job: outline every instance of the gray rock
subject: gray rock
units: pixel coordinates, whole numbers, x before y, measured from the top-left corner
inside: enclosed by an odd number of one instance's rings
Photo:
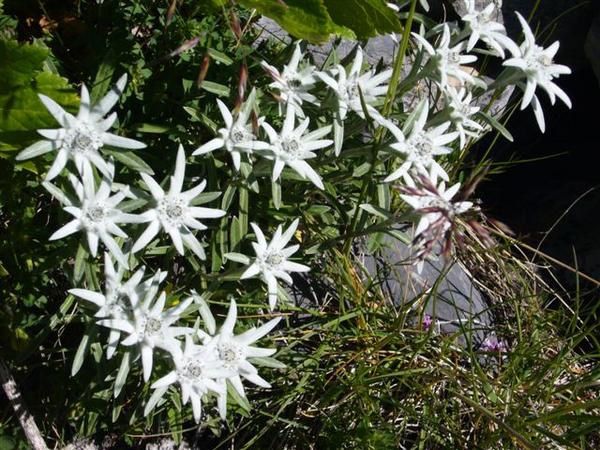
[[[418,272],[416,265],[412,264],[410,248],[401,240],[386,235],[383,249],[375,256],[365,252],[361,256],[369,275],[379,282],[382,289],[397,306],[411,304],[416,313],[430,315],[439,332],[452,333],[463,332],[460,340],[463,344],[470,341],[479,345],[493,330],[493,317],[483,296],[474,284],[469,273],[459,262],[446,263],[442,257],[433,257],[426,260],[421,273]]]

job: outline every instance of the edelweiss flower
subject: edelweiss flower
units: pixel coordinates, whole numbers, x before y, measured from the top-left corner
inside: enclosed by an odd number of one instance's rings
[[[263,150],[269,147],[266,143],[257,140],[252,130],[252,126],[248,121],[255,101],[256,91],[253,89],[248,98],[242,107],[239,114],[234,118],[232,114],[221,100],[217,99],[217,103],[226,126],[218,130],[220,137],[213,139],[195,150],[192,154],[193,156],[205,154],[224,147],[231,155],[235,170],[239,172],[241,161],[241,153],[252,153],[253,150]],[[263,119],[259,119],[260,124]]]
[[[146,185],[150,190],[155,202],[154,207],[141,215],[145,222],[151,222],[132,248],[134,253],[142,249],[157,235],[161,228],[169,234],[177,251],[182,255],[184,254],[184,244],[189,248],[201,259],[207,259],[201,244],[189,229],[204,230],[208,228],[196,219],[223,217],[227,213],[223,210],[191,206],[190,204],[204,189],[207,181],[202,181],[199,185],[187,191],[182,192],[183,183],[185,175],[185,155],[182,145],[178,151],[174,175],[170,179],[170,190],[166,193],[153,178],[143,173],[141,175]]]
[[[499,56],[504,59],[505,55],[504,49],[508,49],[512,54],[518,54],[518,46],[506,34],[505,26],[493,20],[494,12],[496,5],[491,3],[481,11],[478,11],[475,4],[475,0],[463,0],[468,11],[462,16],[462,20],[467,23],[467,27],[471,34],[466,47],[466,51],[471,51],[474,47],[478,40],[482,40]]]
[[[105,253],[105,284],[104,293],[87,290],[78,288],[67,291],[73,295],[94,304],[99,308],[94,317],[101,318],[124,319],[128,316],[130,309],[130,304],[125,300],[136,295],[138,287],[143,277],[144,271],[143,269],[138,270],[126,283],[122,283],[124,271],[122,265],[116,272],[108,253]],[[120,330],[110,330],[106,355],[107,359],[111,359],[117,347],[120,337]]]
[[[91,167],[87,166],[83,169],[82,183],[74,176],[70,174],[69,178],[79,200],[79,206],[75,206],[69,202],[63,209],[75,218],[51,235],[49,240],[57,240],[79,231],[85,231],[90,252],[94,258],[97,254],[99,240],[103,242],[106,247],[110,252],[124,267],[128,267],[127,259],[112,235],[127,239],[127,234],[116,224],[123,223],[139,223],[144,221],[143,216],[125,213],[118,209],[118,205],[125,197],[127,193],[120,191],[111,197],[112,182],[110,178],[103,178],[97,191]],[[111,177],[114,170],[111,164],[108,168]]]
[[[125,346],[137,345],[141,353],[144,381],[148,381],[152,371],[154,347],[165,350],[177,356],[180,351],[180,344],[176,337],[187,334],[193,333],[193,329],[186,327],[176,327],[170,326],[176,322],[184,311],[194,300],[190,297],[175,307],[163,311],[166,300],[166,293],[162,292],[153,304],[160,279],[156,275],[150,285],[142,285],[146,290],[143,296],[139,296],[144,300],[131,304],[133,317],[104,319],[97,322],[100,325],[123,332],[130,335],[120,343]]]
[[[459,202],[451,202],[461,187],[459,182],[446,189],[444,181],[434,188],[415,188],[414,185],[405,188],[406,193],[400,196],[405,201],[417,212],[422,214],[415,232],[417,238],[430,231],[432,227],[439,227],[442,234],[449,229],[455,217],[471,209],[474,203],[465,201]]]
[[[363,61],[363,50],[358,46],[355,58],[348,74],[344,67],[339,65],[329,74],[322,72],[315,74],[332,89],[336,96],[337,104],[337,116],[334,122],[334,131],[335,151],[336,157],[341,151],[343,136],[343,124],[349,109],[364,119],[365,115],[361,101],[361,92],[368,114],[378,123],[382,123],[383,118],[373,106],[380,96],[387,92],[388,86],[382,84],[388,81],[392,73],[391,68],[375,75],[374,69],[360,75]],[[333,77],[337,76],[337,80]]]
[[[413,114],[413,120],[407,120],[408,123],[413,123],[407,138],[405,134],[408,130],[401,131],[398,127],[387,120],[385,125],[393,134],[397,142],[390,145],[392,149],[405,155],[405,162],[383,181],[388,182],[393,181],[401,177],[407,182],[411,179],[411,175],[417,174],[428,177],[435,181],[439,177],[448,181],[448,176],[443,168],[435,161],[434,156],[452,153],[452,148],[444,146],[458,137],[459,132],[444,133],[450,127],[450,122],[425,130],[428,115],[429,105],[428,100],[424,100],[417,107]]]
[[[310,121],[308,117],[295,129],[295,110],[292,105],[288,104],[286,115],[283,126],[279,134],[267,123],[262,124],[270,140],[269,151],[264,153],[265,158],[274,160],[272,180],[276,181],[280,176],[283,168],[287,165],[305,179],[307,178],[320,189],[324,189],[323,182],[318,174],[305,160],[317,157],[313,151],[330,146],[334,141],[319,139],[331,132],[331,126],[327,126],[305,134]]]
[[[117,117],[116,112],[105,118],[104,117],[116,103],[124,88],[128,77],[123,75],[109,93],[95,105],[91,107],[89,92],[84,84],[81,89],[81,101],[78,115],[74,116],[67,112],[53,100],[39,93],[40,100],[62,127],[58,129],[41,129],[37,132],[47,139],[36,143],[25,149],[17,155],[17,160],[24,160],[56,150],[58,151],[56,158],[46,176],[47,181],[56,177],[66,165],[68,160],[72,158],[81,176],[84,171],[84,167],[95,166],[102,172],[104,176],[110,178],[110,171],[108,165],[99,153],[99,149],[105,145],[130,149],[136,149],[145,148],[145,144],[135,140],[118,136],[107,132],[113,125]]]
[[[246,397],[241,377],[260,387],[269,388],[272,386],[268,382],[258,375],[258,371],[248,359],[256,357],[268,357],[275,353],[277,349],[267,349],[256,347],[251,345],[269,333],[280,321],[280,317],[271,320],[257,329],[253,327],[239,335],[233,335],[234,328],[237,318],[237,304],[232,298],[226,319],[217,335],[213,337],[205,334],[201,336],[206,346],[214,343],[218,360],[222,363],[224,368],[233,374],[219,380],[224,389],[228,380],[235,390],[242,398]],[[226,396],[221,394],[218,398],[218,406],[221,417],[226,417]]]
[[[460,149],[464,148],[466,143],[466,136],[477,137],[484,127],[470,118],[480,110],[480,108],[471,104],[472,98],[472,93],[462,88],[458,91],[450,85],[445,92],[448,106],[451,110],[450,115],[450,119],[452,123],[458,131],[460,139]]]
[[[215,380],[237,375],[233,370],[225,369],[223,361],[218,358],[218,354],[215,348],[216,341],[203,345],[194,344],[191,336],[187,335],[183,352],[179,351],[179,354],[172,354],[175,369],[155,382],[151,386],[155,391],[149,400],[144,411],[144,416],[149,413],[172,384],[178,383],[181,389],[182,401],[184,405],[191,401],[194,419],[199,424],[202,414],[202,397],[211,392],[223,397],[227,395],[226,386]],[[224,421],[226,410],[220,415]]]
[[[451,36],[449,25],[444,24],[442,36],[436,49],[423,37],[416,33],[412,33],[413,37],[420,43],[431,56],[430,60],[435,67],[439,79],[438,81],[442,90],[446,89],[448,85],[448,77],[453,77],[462,85],[466,83],[476,84],[480,83],[476,78],[464,70],[461,66],[476,61],[478,57],[471,55],[466,55],[462,53],[465,48],[465,43],[462,42],[450,48]]]
[[[278,286],[277,277],[283,280],[290,285],[294,283],[288,272],[306,272],[311,269],[307,266],[289,261],[287,260],[300,248],[297,244],[286,248],[286,246],[293,236],[298,226],[299,220],[295,219],[286,231],[282,233],[282,225],[278,226],[274,235],[270,243],[267,242],[263,233],[257,225],[253,223],[251,225],[255,233],[257,241],[252,243],[256,256],[253,262],[245,271],[240,278],[245,279],[259,275],[267,285],[270,310],[273,310],[276,304],[278,296],[277,295]]]
[[[559,76],[572,73],[570,68],[564,65],[554,64],[553,60],[559,48],[560,43],[556,41],[549,47],[545,49],[535,44],[535,38],[525,19],[517,11],[517,15],[522,27],[525,39],[514,57],[504,62],[502,65],[519,68],[526,75],[526,83],[517,83],[523,89],[524,94],[521,104],[521,111],[531,103],[539,126],[543,133],[545,129],[545,122],[540,102],[535,94],[535,90],[539,86],[546,91],[553,105],[558,96],[567,107],[571,108],[572,104],[567,94],[557,85],[552,81]]]
[[[313,88],[316,81],[315,76],[315,67],[310,65],[300,70],[297,69],[303,56],[300,46],[300,41],[296,42],[294,51],[291,59],[281,72],[276,68],[262,60],[261,65],[274,80],[268,87],[279,90],[279,97],[284,104],[291,103],[299,116],[304,117],[302,106],[304,101],[318,105],[319,103],[314,95],[308,91]]]

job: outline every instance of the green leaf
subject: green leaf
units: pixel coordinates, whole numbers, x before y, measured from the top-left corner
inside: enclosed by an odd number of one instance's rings
[[[207,52],[210,56],[213,59],[226,65],[230,65],[234,62],[230,57],[223,53],[213,48],[208,48]]]
[[[150,166],[141,158],[131,151],[111,150],[104,148],[103,147],[102,152],[114,157],[118,161],[133,170],[151,175],[155,174]]]
[[[281,2],[277,0],[240,0],[240,4],[246,7],[255,9],[261,14],[274,20],[291,35],[297,38],[306,40],[315,43],[321,43],[327,41],[332,33],[339,31],[331,19],[327,10],[322,0],[285,0],[285,2]]]
[[[504,136],[508,141],[513,142],[514,139],[511,133],[497,120],[489,114],[480,110],[477,114],[481,117],[490,125]]]
[[[78,104],[78,97],[68,84],[67,80],[53,73],[42,71],[46,59],[49,55],[49,49],[40,45],[20,45],[16,42],[0,39],[0,78],[1,82],[0,87],[0,140],[15,149],[19,148],[24,146],[25,138],[32,139],[34,134],[29,135],[9,134],[13,132],[31,131],[42,128],[57,128],[57,123],[39,100],[38,94],[42,93],[52,98],[66,109],[74,111]],[[13,138],[21,136],[21,140]]]
[[[90,339],[90,333],[86,332],[83,337],[77,350],[73,362],[71,372],[71,376],[75,376],[79,371],[85,359]]]
[[[202,83],[201,88],[209,92],[222,97],[229,97],[230,93],[230,89],[226,86],[218,83],[205,80]]]
[[[122,389],[125,384],[126,379],[130,369],[130,352],[126,352],[123,356],[120,367],[115,380],[113,395],[114,395],[114,399],[118,397]]]
[[[228,260],[234,261],[242,264],[247,265],[250,263],[250,258],[247,256],[240,253],[233,252],[229,252],[224,254],[223,257]]]
[[[335,24],[351,29],[355,34],[358,39],[364,39],[378,35],[401,31],[401,25],[394,11],[388,7],[384,0],[323,0],[326,7],[331,18]]]

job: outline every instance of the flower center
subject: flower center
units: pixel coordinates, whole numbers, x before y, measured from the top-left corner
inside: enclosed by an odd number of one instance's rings
[[[460,62],[460,53],[455,51],[451,51],[447,53],[449,54],[448,55],[447,59],[449,63],[454,64],[459,64]]]
[[[157,319],[153,318],[148,318],[145,324],[144,331],[146,335],[154,335],[158,333],[161,329],[162,327],[161,321]]]
[[[87,208],[85,214],[87,219],[92,222],[97,223],[102,222],[106,215],[106,210],[103,205],[96,204]]]
[[[169,223],[174,224],[179,224],[183,219],[185,215],[186,211],[186,204],[179,198],[172,198],[166,197],[159,202],[158,209],[160,215],[162,219]]]
[[[282,253],[276,252],[275,253],[269,254],[266,256],[265,260],[266,264],[273,267],[277,267],[278,266],[284,262],[285,258]]]
[[[233,365],[243,358],[243,356],[241,348],[235,344],[231,342],[219,344],[217,349],[219,355],[219,359],[229,366]]]
[[[85,154],[97,151],[103,144],[102,140],[96,132],[89,126],[83,124],[78,127],[67,131],[67,133],[64,139],[64,147],[75,153]]]
[[[235,144],[239,144],[247,140],[247,133],[239,127],[236,127],[231,130],[230,137],[231,141]]]
[[[293,138],[289,138],[282,140],[281,145],[282,150],[291,158],[296,159],[300,157],[301,151],[300,144],[297,139]]]
[[[426,161],[430,160],[433,152],[434,148],[433,142],[425,134],[421,133],[415,137],[413,141],[413,145],[414,153],[413,157],[417,160],[422,161]]]
[[[181,377],[190,380],[196,380],[203,376],[203,370],[201,366],[196,361],[192,361],[187,363],[179,373]]]
[[[301,87],[302,85],[302,84],[301,80],[295,77],[293,77],[288,80],[288,86],[292,89],[297,89]]]

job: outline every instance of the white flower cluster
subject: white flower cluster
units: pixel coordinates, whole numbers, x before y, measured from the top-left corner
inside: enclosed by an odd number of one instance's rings
[[[159,293],[159,286],[166,276],[165,272],[159,271],[153,276],[143,281],[145,269],[141,268],[133,274],[129,280],[123,281],[123,270],[116,271],[108,254],[105,254],[105,272],[106,284],[104,293],[81,289],[70,289],[70,293],[97,306],[99,310],[94,314],[98,324],[110,329],[107,353],[107,358],[111,358],[119,344],[132,349],[136,359],[141,358],[144,381],[149,381],[152,373],[154,354],[157,349],[167,354],[172,362],[173,370],[152,384],[154,391],[145,408],[146,415],[155,407],[171,385],[177,383],[181,389],[183,405],[191,401],[194,419],[199,422],[201,418],[201,402],[206,393],[216,396],[220,416],[225,420],[226,413],[228,380],[241,397],[245,398],[242,378],[258,386],[269,388],[269,383],[259,376],[257,370],[252,364],[252,358],[272,356],[277,350],[260,348],[251,345],[272,330],[278,323],[280,318],[273,319],[257,329],[252,328],[237,336],[233,334],[237,318],[237,305],[232,299],[227,317],[217,334],[214,319],[205,301],[195,293],[175,306],[165,309],[167,298],[166,292]],[[193,302],[200,305],[200,312],[207,330],[176,325]],[[181,335],[185,337],[184,343],[180,339]]]
[[[169,386],[177,382],[180,386],[183,403],[191,402],[195,421],[201,420],[201,400],[208,394],[216,396],[220,416],[225,420],[227,401],[227,382],[245,399],[242,378],[260,387],[270,387],[252,364],[252,358],[271,356],[277,350],[259,348],[251,345],[274,328],[280,319],[276,318],[258,328],[252,328],[239,335],[233,335],[238,313],[236,303],[232,299],[226,321],[217,334],[214,319],[205,301],[196,294],[165,310],[168,300],[166,292],[158,293],[167,273],[160,271],[144,280],[145,268],[138,268],[128,280],[123,279],[133,254],[144,250],[161,230],[168,234],[175,249],[183,256],[186,246],[200,259],[206,259],[205,250],[192,231],[208,229],[199,219],[221,218],[226,214],[224,210],[195,206],[194,202],[207,186],[205,180],[184,191],[186,159],[183,147],[179,147],[168,190],[164,190],[157,181],[147,174],[140,173],[142,180],[149,192],[146,210],[137,214],[125,212],[120,206],[126,197],[135,198],[132,188],[114,183],[115,169],[112,160],[104,160],[100,152],[105,145],[143,149],[143,143],[106,132],[116,120],[116,113],[104,117],[116,103],[125,86],[127,76],[123,76],[109,93],[92,107],[85,85],[81,91],[81,106],[77,117],[72,116],[52,100],[40,95],[42,102],[64,128],[56,130],[37,130],[45,139],[20,152],[17,159],[27,159],[55,150],[59,151],[43,184],[64,206],[64,210],[74,218],[50,236],[50,240],[60,239],[80,231],[85,232],[89,251],[95,258],[101,241],[108,251],[104,258],[105,284],[103,293],[85,289],[70,289],[70,293],[93,304],[98,308],[94,316],[97,324],[110,329],[106,353],[107,359],[111,359],[120,345],[130,350],[124,353],[122,367],[129,364],[130,355],[141,362],[144,382],[150,381],[156,349],[169,356],[174,370],[151,385],[156,390],[147,403],[145,413],[149,413],[162,398]],[[296,220],[282,238],[280,228],[268,250],[271,256],[257,252],[261,270],[254,270],[256,263],[249,266],[244,278],[262,273],[268,285],[271,309],[275,306],[277,285],[274,276],[292,282],[287,272],[306,271],[308,267],[286,260],[299,246],[283,248],[299,224]],[[176,325],[193,302],[198,305],[207,330]],[[73,160],[77,173],[66,173],[75,196],[70,195],[49,182],[65,169],[69,160]],[[220,144],[234,153],[243,139],[237,139],[235,125],[230,121]],[[124,245],[130,238],[118,225],[148,223],[133,245]],[[259,228],[252,224],[261,244],[265,239]],[[317,133],[308,137],[313,149]],[[225,120],[232,118],[221,104]],[[101,173],[99,184],[95,168]],[[111,256],[119,263],[115,269]],[[302,168],[294,161],[287,164]],[[251,133],[244,129],[244,138]]]
[[[432,109],[428,99],[422,100],[404,123],[402,129],[390,120],[380,122],[391,132],[395,141],[388,146],[402,157],[400,164],[385,178],[386,182],[402,179],[402,198],[420,214],[421,218],[415,232],[415,243],[420,268],[424,258],[434,247],[432,239],[443,235],[452,226],[454,218],[470,209],[473,205],[468,202],[453,203],[451,200],[460,188],[459,182],[446,190],[449,176],[436,157],[453,154],[458,149],[462,155],[470,139],[478,139],[485,130],[479,120],[486,120],[485,115],[473,102],[488,92],[501,89],[512,83],[524,91],[521,110],[531,103],[541,131],[545,129],[543,113],[535,92],[538,85],[547,92],[553,105],[557,96],[570,108],[571,104],[567,95],[552,81],[560,75],[571,73],[568,67],[553,63],[553,59],[559,47],[558,41],[546,49],[537,45],[529,25],[517,11],[525,39],[520,47],[507,36],[504,26],[493,19],[496,6],[492,3],[481,11],[477,10],[474,0],[464,0],[467,11],[462,18],[466,28],[461,30],[453,24],[446,23],[431,30],[432,36],[440,35],[436,45],[421,34],[411,33],[419,48],[427,57],[420,76],[435,81],[444,106],[436,113],[436,105]],[[471,51],[498,57],[504,60],[503,65],[508,68],[490,85],[467,65],[476,61],[477,57]],[[478,42],[484,42],[485,48],[476,48]],[[450,146],[458,138],[458,146]],[[507,58],[508,51],[513,57]]]
[[[447,188],[450,177],[441,158],[458,153],[462,156],[470,141],[483,134],[486,115],[474,102],[484,94],[514,83],[523,90],[522,109],[532,103],[540,128],[544,131],[544,118],[535,92],[538,86],[545,90],[554,104],[556,96],[570,107],[569,97],[552,80],[571,71],[567,67],[553,63],[559,42],[545,49],[537,45],[530,28],[519,14],[526,40],[519,47],[493,19],[494,5],[477,12],[474,0],[465,0],[468,10],[463,31],[447,23],[433,29],[430,35],[412,33],[421,56],[427,56],[416,77],[435,81],[440,102],[422,99],[401,124],[380,112],[392,75],[392,70],[364,70],[363,51],[359,46],[348,69],[340,64],[322,72],[305,62],[300,42],[295,44],[290,62],[281,70],[263,61],[262,66],[273,80],[269,86],[278,102],[281,127],[271,124],[259,114],[257,89],[253,89],[241,106],[232,111],[220,99],[216,102],[224,123],[215,137],[192,151],[196,157],[223,149],[231,156],[233,171],[245,177],[243,167],[262,157],[272,165],[271,181],[280,184],[286,167],[322,191],[327,185],[311,159],[317,158],[316,150],[340,157],[344,142],[344,123],[351,116],[391,134],[386,146],[393,158],[380,161],[389,172],[383,182],[401,182],[401,198],[420,215],[415,235],[419,263],[453,225],[455,218],[473,208],[470,202],[454,200],[461,187],[458,182]],[[97,306],[96,323],[109,329],[106,357],[111,359],[120,345],[127,349],[123,361],[141,361],[143,379],[148,382],[152,376],[156,349],[172,360],[172,371],[151,384],[154,392],[145,407],[146,415],[157,406],[171,385],[179,384],[183,403],[191,402],[195,421],[202,419],[202,402],[211,397],[216,398],[220,416],[225,419],[228,382],[241,398],[246,398],[242,379],[261,387],[270,387],[254,366],[251,359],[269,357],[276,351],[251,345],[275,328],[279,318],[235,336],[237,305],[232,299],[226,320],[218,332],[207,302],[194,293],[180,303],[159,289],[167,273],[160,271],[144,280],[145,268],[132,267],[133,274],[125,281],[125,272],[141,253],[150,248],[159,233],[166,234],[176,252],[183,256],[187,249],[200,260],[208,259],[198,233],[208,228],[201,220],[223,218],[227,211],[197,206],[207,183],[201,180],[186,186],[186,156],[182,145],[177,151],[174,171],[167,188],[147,173],[140,173],[142,190],[115,182],[114,161],[105,158],[104,146],[141,150],[145,144],[109,132],[118,117],[110,112],[126,86],[125,74],[105,97],[92,106],[88,90],[82,85],[80,110],[75,117],[45,95],[39,98],[63,128],[37,131],[45,138],[22,151],[16,159],[22,160],[56,151],[44,185],[74,218],[49,237],[57,240],[84,231],[90,255],[96,258],[100,241],[106,247],[104,292],[73,288],[70,293]],[[280,294],[279,280],[292,286],[292,274],[310,271],[308,266],[290,260],[301,246],[290,243],[297,233],[300,219],[294,219],[286,228],[280,223],[269,241],[257,223],[251,224],[256,241],[251,243],[255,254],[226,253],[223,258],[244,265],[240,279],[259,278],[266,286],[269,309],[275,310]],[[478,60],[471,50],[505,59],[506,72],[489,85],[467,65]],[[67,168],[67,192],[50,182]],[[186,325],[193,319],[190,310],[198,310],[206,329]],[[122,229],[123,225],[138,226],[136,240]],[[325,121],[316,121],[311,109],[318,108]],[[143,209],[132,213],[133,205]],[[431,38],[440,35],[436,45]],[[481,41],[486,48],[476,48]]]

